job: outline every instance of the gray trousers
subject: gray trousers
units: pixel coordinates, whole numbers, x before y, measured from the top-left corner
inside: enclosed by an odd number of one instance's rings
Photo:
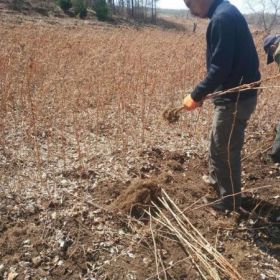
[[[239,101],[238,104],[234,103],[229,103],[225,105],[219,105],[215,106],[214,117],[212,129],[210,136],[209,159],[210,176],[216,181],[221,197],[226,207],[231,210],[239,208],[241,204],[241,152],[244,142],[245,129],[252,113],[253,113],[256,107],[257,97],[253,97],[248,99]]]
[[[276,162],[280,163],[280,123],[279,121],[277,128],[277,132],[276,137],[274,141],[271,154],[271,158],[272,158],[274,162]]]

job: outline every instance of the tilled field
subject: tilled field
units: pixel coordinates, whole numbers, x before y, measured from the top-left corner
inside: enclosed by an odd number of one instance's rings
[[[203,279],[198,260],[190,257],[182,243],[168,228],[156,223],[144,210],[158,216],[153,201],[169,215],[158,198],[164,190],[200,233],[206,238],[213,248],[228,260],[244,279],[280,279],[280,193],[279,189],[280,167],[271,163],[267,154],[272,143],[275,124],[280,118],[278,89],[265,88],[259,96],[258,108],[249,124],[243,158],[243,181],[246,198],[244,207],[251,211],[250,217],[226,216],[214,212],[204,201],[205,196],[215,196],[214,191],[202,182],[201,176],[207,172],[207,139],[211,127],[212,105],[208,100],[202,108],[193,113],[182,113],[177,123],[169,124],[161,117],[165,109],[180,105],[183,97],[204,75],[204,21],[197,33],[148,28],[114,27],[105,25],[96,27],[90,24],[69,24],[48,23],[41,20],[27,21],[2,21],[0,27],[0,107],[0,278],[10,279]],[[277,70],[275,66],[266,67],[262,49],[262,32],[254,32],[255,39],[261,59],[261,68],[264,78],[275,75]],[[219,279],[228,279],[226,271],[219,271]],[[280,80],[273,80],[263,86],[278,85]]]

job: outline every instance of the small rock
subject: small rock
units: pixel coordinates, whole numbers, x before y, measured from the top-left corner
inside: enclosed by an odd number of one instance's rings
[[[129,272],[127,275],[127,279],[130,280],[136,280],[137,279],[134,273],[135,272]]]
[[[218,247],[216,248],[219,253],[221,253],[225,252],[225,248],[223,243],[222,242],[218,242],[220,243],[216,246]]]
[[[61,185],[63,186],[67,186],[68,183],[66,179],[62,179],[64,180],[61,180]]]
[[[23,241],[23,245],[30,245],[30,243],[31,243],[29,239]]]
[[[57,218],[57,214],[58,213],[54,212],[51,214],[51,218],[54,220]]]
[[[37,257],[32,258],[32,263],[33,263],[35,267],[37,267],[41,264],[42,260],[41,256],[37,256]]]
[[[248,223],[251,225],[253,225],[257,222],[252,219],[249,219]]]
[[[31,278],[32,280],[31,275],[25,275],[24,280],[31,280]]]
[[[53,261],[54,264],[56,265],[59,261],[59,259],[60,261],[59,256],[55,256],[55,257]]]
[[[12,280],[16,279],[19,274],[14,271],[12,273],[11,271],[8,275],[8,276],[7,280]]]
[[[133,253],[129,252],[127,252],[127,254],[129,258],[133,258],[134,260],[135,256]]]
[[[144,265],[147,266],[153,261],[149,258],[145,257],[144,256],[143,261]]]

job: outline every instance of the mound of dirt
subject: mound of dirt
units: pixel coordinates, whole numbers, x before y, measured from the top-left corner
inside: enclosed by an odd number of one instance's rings
[[[131,184],[124,192],[120,194],[114,202],[109,205],[109,211],[120,212],[125,213],[137,218],[141,217],[145,214],[145,210],[150,210],[148,209],[153,207],[151,202],[158,203],[161,196],[161,187],[159,186],[159,182],[155,179],[151,179],[147,180],[138,180]]]

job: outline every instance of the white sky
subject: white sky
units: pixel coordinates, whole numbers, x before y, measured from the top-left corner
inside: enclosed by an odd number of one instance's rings
[[[183,0],[159,0],[158,5],[159,8],[176,9],[186,9],[186,7]],[[243,0],[228,0],[237,7],[243,12],[244,10]]]

